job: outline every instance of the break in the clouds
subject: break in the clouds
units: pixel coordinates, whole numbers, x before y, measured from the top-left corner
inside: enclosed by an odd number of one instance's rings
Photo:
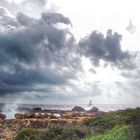
[[[25,0],[18,3],[2,0],[0,0],[1,7],[0,8],[0,98],[11,101],[9,97],[17,98],[23,102],[29,99],[32,102],[36,101],[37,102],[43,100],[43,102],[48,101],[54,102],[59,100],[65,102],[73,102],[73,100],[81,102],[86,101],[93,96],[98,98],[97,102],[100,103],[100,99],[105,103],[110,98],[118,103],[123,94],[123,100],[126,97],[138,97],[139,95],[137,92],[132,94],[133,89],[139,89],[139,85],[137,84],[137,77],[139,80],[139,52],[131,52],[122,48],[122,41],[124,37],[120,33],[116,32],[111,29],[108,29],[106,35],[97,29],[84,37],[77,41],[74,36],[71,30],[74,30],[72,21],[65,15],[65,16],[61,13],[44,9],[49,1],[41,0],[31,0],[29,1]],[[107,77],[111,75],[112,79]],[[32,12],[34,12],[34,17],[32,13]]]

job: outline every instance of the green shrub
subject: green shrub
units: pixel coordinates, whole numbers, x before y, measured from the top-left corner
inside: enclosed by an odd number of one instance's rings
[[[85,125],[93,129],[94,129],[95,134],[96,133],[102,133],[109,129],[110,129],[117,125],[126,124],[134,126],[134,127],[137,132],[138,125],[140,128],[140,108],[135,108],[137,109],[128,109],[114,112],[110,112],[103,116],[97,116],[99,117],[89,119],[84,122],[84,126]]]
[[[35,129],[28,128],[23,130],[17,134],[15,140],[41,140],[45,139],[46,135],[47,134],[43,131],[42,131]]]
[[[79,140],[90,134],[88,129],[83,127],[79,128],[81,127],[66,127],[56,126],[52,126],[50,127],[45,131],[37,129],[25,129],[18,133],[15,139],[16,140]]]
[[[116,126],[112,129],[108,131],[103,134],[98,135],[89,137],[82,140],[135,140],[132,134],[132,132],[130,128],[128,127],[130,126],[124,125],[118,125]]]

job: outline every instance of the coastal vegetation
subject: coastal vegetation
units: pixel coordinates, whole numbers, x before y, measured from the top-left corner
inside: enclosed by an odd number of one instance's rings
[[[74,127],[70,126],[69,127],[53,126],[54,127],[50,127],[46,130],[45,131],[40,129],[35,129],[31,128],[29,129],[25,129],[18,133],[15,139],[16,140],[79,140],[86,136],[90,134],[87,128],[81,127],[83,128],[78,127]]]
[[[51,126],[46,129],[47,130],[41,129],[27,128],[22,130],[18,132],[14,140],[81,140],[130,140],[140,140],[140,131],[139,133],[140,127],[140,108],[135,108],[137,109],[130,109],[122,110],[114,112],[109,112],[104,115],[100,115],[95,118],[88,119],[86,120],[79,126],[74,125],[72,126],[65,125],[61,126]]]
[[[89,136],[89,137],[82,140],[135,140],[133,134],[133,132],[129,126],[125,125],[118,125],[116,126],[112,129],[105,132],[105,133],[93,136]]]

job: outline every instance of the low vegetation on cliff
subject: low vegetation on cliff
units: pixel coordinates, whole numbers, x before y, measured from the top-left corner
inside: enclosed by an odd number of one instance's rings
[[[28,128],[30,129],[25,129],[18,133],[15,139],[16,140],[81,140],[79,139],[86,140],[134,140],[140,140],[140,132],[139,134],[140,126],[140,108],[135,108],[137,109],[128,109],[120,111],[105,113],[107,114],[100,116],[95,117],[97,118],[92,118],[87,120],[83,122],[80,127],[74,126],[70,127],[64,126],[52,126],[46,129],[47,130]]]
[[[15,139],[16,140],[79,140],[86,136],[90,134],[87,128],[81,127],[83,128],[77,127],[71,127],[73,126],[68,127],[52,126],[53,127],[49,127],[47,130],[35,129],[25,129],[18,133]]]

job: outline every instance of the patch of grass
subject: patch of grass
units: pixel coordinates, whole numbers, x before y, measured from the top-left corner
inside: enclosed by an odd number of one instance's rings
[[[131,129],[130,130],[129,126],[125,125],[118,125],[113,128],[114,129],[109,130],[103,134],[97,135],[98,136],[93,136],[83,139],[84,140],[134,140],[134,137],[133,137]]]

